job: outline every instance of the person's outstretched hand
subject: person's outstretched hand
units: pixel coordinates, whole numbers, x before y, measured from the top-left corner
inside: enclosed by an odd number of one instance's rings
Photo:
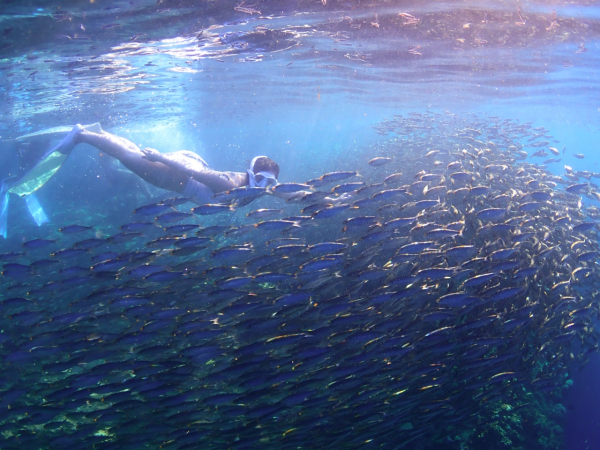
[[[161,153],[158,151],[154,149],[150,148],[144,148],[140,151],[142,151],[144,155],[143,157],[148,160],[154,162],[161,161]]]

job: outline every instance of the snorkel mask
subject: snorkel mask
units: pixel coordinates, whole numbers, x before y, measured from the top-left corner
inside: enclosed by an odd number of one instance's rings
[[[277,180],[274,174],[267,172],[261,172],[255,173],[254,168],[256,161],[265,156],[257,156],[250,162],[250,167],[247,171],[249,178],[249,185],[252,187],[258,187],[265,188],[269,186],[274,186],[278,184]]]

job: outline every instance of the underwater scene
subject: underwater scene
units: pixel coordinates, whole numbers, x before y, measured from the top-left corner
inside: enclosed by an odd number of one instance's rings
[[[600,5],[593,1],[199,0],[0,0],[0,450],[11,449],[232,449],[596,450],[600,448],[599,319],[600,267],[600,121]]]

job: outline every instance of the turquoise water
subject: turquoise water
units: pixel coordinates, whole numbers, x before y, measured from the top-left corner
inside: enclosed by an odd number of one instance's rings
[[[99,122],[105,130],[161,152],[189,149],[201,155],[214,169],[244,172],[255,155],[268,155],[281,165],[280,183],[304,182],[333,171],[357,171],[368,185],[385,178],[367,163],[374,157],[391,156],[395,162],[384,173],[434,171],[424,154],[435,147],[450,148],[461,126],[508,121],[499,127],[522,145],[541,126],[561,153],[561,162],[546,164],[549,173],[562,177],[565,164],[575,171],[598,172],[599,8],[586,2],[512,2],[264,1],[260,2],[137,0],[109,2],[0,1],[0,177],[15,173],[20,136],[56,127]],[[79,328],[74,323],[54,331],[61,347],[43,342],[59,354],[10,364],[14,352],[30,352],[25,340],[39,336],[36,321],[14,324],[12,316],[30,307],[3,310],[3,327],[0,432],[7,441],[0,448],[160,448],[367,448],[596,448],[593,423],[582,429],[590,413],[580,407],[589,378],[573,376],[587,360],[597,359],[595,326],[597,272],[578,295],[591,301],[590,315],[581,319],[586,327],[572,347],[556,347],[557,366],[547,372],[553,388],[535,390],[535,373],[511,386],[505,382],[501,400],[463,402],[461,383],[434,400],[462,399],[439,415],[412,418],[433,400],[428,397],[395,415],[377,395],[365,401],[316,395],[312,403],[270,413],[235,403],[207,405],[207,398],[227,392],[224,382],[181,370],[172,376],[177,388],[150,399],[136,392],[142,419],[120,412],[95,427],[93,409],[79,404],[85,389],[100,391],[123,374],[112,372],[109,377],[79,381],[67,404],[48,400],[54,380],[62,390],[100,363],[76,359],[81,333],[113,333],[119,355],[101,355],[103,364],[129,362],[122,372],[135,373],[134,361],[148,361],[143,349],[165,344],[175,349],[169,357],[153,355],[152,364],[171,363],[188,345],[180,333],[121,349],[118,338],[139,331],[133,322],[152,323],[151,314],[105,319],[114,330]],[[89,145],[79,145],[56,175],[36,193],[49,221],[38,227],[23,200],[11,194],[6,239],[0,241],[0,254],[24,252],[22,244],[36,238],[57,240],[55,251],[86,238],[104,239],[119,232],[121,224],[141,220],[132,210],[176,195],[147,184]],[[49,293],[36,291],[47,283],[65,280],[53,269],[31,279],[2,278],[2,300],[22,297],[34,301],[46,320],[74,311],[70,298],[85,298],[103,288],[137,284],[121,272],[121,277]],[[436,116],[434,123],[452,122],[410,148],[411,136],[377,132],[384,121],[415,113]],[[283,208],[289,215],[301,213],[293,206],[263,199],[226,217],[198,218],[199,225],[248,225],[245,213],[258,208]],[[268,397],[276,404],[277,392],[293,395],[308,386],[321,394],[333,379],[328,376],[272,382]],[[155,307],[194,307],[166,302],[205,288],[143,284],[143,296],[158,295]],[[336,358],[310,363],[324,369],[356,364],[342,359],[341,339],[315,333],[317,348],[335,349]],[[341,239],[338,223],[323,222],[302,232],[307,244]],[[381,326],[380,343],[403,333],[386,330],[384,320],[360,311],[362,329]],[[39,151],[58,143],[63,135],[54,133],[28,139],[26,150]],[[322,317],[284,318],[304,331],[312,319],[335,334],[338,324]],[[395,388],[370,373],[358,372],[348,380],[374,384],[383,392]],[[246,334],[234,344],[222,337],[201,343],[230,348],[254,342],[250,331],[240,326]],[[58,233],[59,228],[73,224],[93,227],[91,234],[74,238]],[[266,368],[256,354],[257,385],[267,370],[277,373],[286,365],[278,359]],[[276,294],[249,289],[266,303],[300,288],[288,285]],[[185,410],[199,413],[191,419],[158,427],[166,417]],[[317,440],[328,422],[317,422],[321,409],[332,416],[335,432]],[[407,366],[416,370],[419,362],[436,363],[430,352],[416,352]],[[50,364],[73,362],[55,381],[45,370]],[[144,241],[119,244],[117,253],[145,250]],[[262,245],[261,237],[240,237],[220,243]],[[480,377],[526,369],[508,363]],[[193,320],[213,319],[221,309],[201,309]],[[19,261],[29,265],[49,254],[27,252]],[[168,379],[145,368],[144,380],[159,384]],[[195,392],[184,405],[168,402],[175,394]],[[574,238],[566,235],[555,242],[565,255]],[[533,349],[536,328],[518,333]],[[59,262],[61,267],[94,265],[86,259]],[[527,136],[516,136],[509,126],[528,123]],[[258,325],[272,318],[270,310],[252,317]],[[550,304],[534,320],[556,317]],[[229,354],[213,358],[224,367],[236,359]],[[552,277],[527,282],[532,293]],[[194,258],[167,259],[169,270]],[[308,423],[292,419],[289,411],[315,419]],[[585,206],[598,207],[597,199],[582,195]],[[218,266],[203,255],[203,271]],[[270,357],[294,360],[293,350]],[[389,430],[407,426],[397,440]],[[386,284],[369,281],[370,293]],[[158,426],[144,441],[143,428]],[[402,318],[426,312],[410,308]],[[490,343],[488,357],[502,352]],[[596,246],[595,230],[585,245]],[[351,386],[346,392],[362,392],[365,387]],[[448,368],[456,358],[446,355],[444,361]],[[327,409],[335,401],[343,402],[339,409]],[[41,411],[31,425],[26,417]],[[17,381],[21,374],[33,388]],[[243,372],[243,381],[251,383],[252,376]],[[465,420],[462,429],[451,419]],[[252,393],[246,386],[235,393]],[[521,254],[521,266],[530,261]],[[509,307],[494,312],[509,314]],[[294,436],[291,444],[281,436]]]

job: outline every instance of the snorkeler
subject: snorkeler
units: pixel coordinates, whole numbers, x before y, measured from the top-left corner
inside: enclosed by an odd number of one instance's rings
[[[243,186],[264,187],[277,185],[277,178],[279,174],[279,165],[266,156],[258,156],[253,159],[246,173],[215,171],[198,155],[190,151],[183,150],[164,154],[150,148],[141,149],[129,140],[106,132],[98,128],[91,130],[77,124],[63,141],[64,151],[69,152],[79,143],[86,143],[111,156],[118,160],[127,168],[154,186],[179,193],[198,204],[211,203],[214,194]]]
[[[212,170],[204,160],[193,152],[184,150],[164,154],[150,148],[140,149],[130,140],[104,132],[98,123],[90,125],[77,125],[70,130],[60,143],[37,156],[17,174],[0,181],[0,236],[7,238],[7,226],[9,194],[15,194],[25,199],[30,213],[38,226],[49,221],[35,194],[58,170],[66,160],[75,146],[80,143],[87,143],[118,160],[129,170],[154,186],[181,194],[195,203],[202,204],[212,203],[214,194],[243,186],[260,187],[264,188],[277,185],[279,166],[267,156],[258,156],[253,159],[246,173],[234,172],[223,172]],[[64,131],[64,127],[57,128],[30,134],[16,139],[15,142],[25,139]]]

